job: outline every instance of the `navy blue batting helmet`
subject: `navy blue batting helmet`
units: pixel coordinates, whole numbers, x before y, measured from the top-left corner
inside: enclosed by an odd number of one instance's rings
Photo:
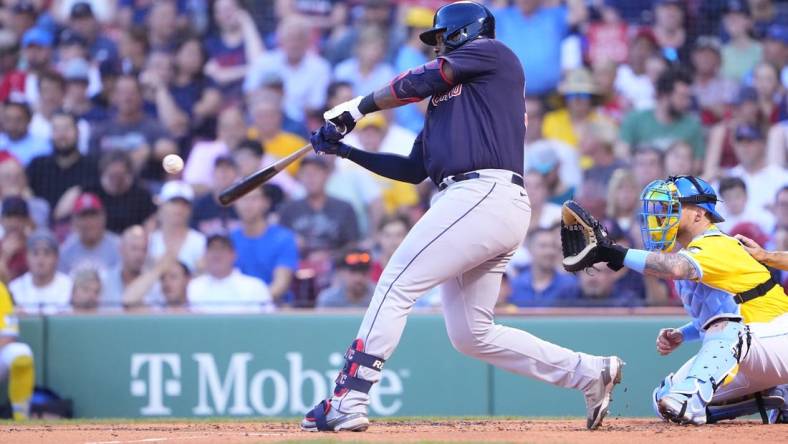
[[[443,32],[445,44],[448,50],[456,49],[469,41],[480,37],[495,38],[495,20],[492,12],[483,5],[470,1],[459,1],[441,7],[435,14],[432,28],[420,34],[421,41],[428,45],[437,46],[436,34]]]

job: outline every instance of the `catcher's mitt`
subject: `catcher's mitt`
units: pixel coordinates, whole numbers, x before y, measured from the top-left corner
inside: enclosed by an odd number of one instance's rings
[[[562,263],[565,269],[571,273],[591,267],[597,263],[606,262],[611,269],[618,270],[623,266],[623,258],[627,251],[610,240],[606,231],[597,220],[575,201],[569,200],[562,205],[561,238],[562,248],[564,257]]]

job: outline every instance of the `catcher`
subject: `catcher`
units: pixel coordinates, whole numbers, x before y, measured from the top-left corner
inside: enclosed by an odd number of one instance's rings
[[[665,356],[685,341],[702,340],[700,351],[674,374],[669,375],[655,391],[652,400],[658,415],[673,422],[699,424],[760,412],[765,419],[767,409],[783,410],[783,398],[775,387],[788,382],[788,300],[782,287],[773,280],[768,270],[749,255],[737,240],[721,232],[714,224],[724,220],[714,209],[718,198],[711,186],[701,179],[690,176],[680,176],[652,182],[641,193],[641,233],[646,250],[628,249],[614,243],[596,220],[574,201],[564,203],[561,235],[565,269],[576,272],[602,262],[614,270],[626,267],[644,274],[677,281],[677,289],[692,321],[681,327],[662,329],[657,337],[657,350]]]

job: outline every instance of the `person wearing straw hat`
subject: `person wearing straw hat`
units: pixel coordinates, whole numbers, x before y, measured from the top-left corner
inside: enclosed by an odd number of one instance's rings
[[[566,73],[565,77],[558,89],[563,99],[564,107],[546,114],[542,125],[542,131],[545,138],[561,140],[573,147],[578,148],[581,130],[590,123],[607,120],[596,112],[596,103],[599,98],[598,89],[589,70],[583,68],[579,68]],[[584,169],[590,167],[592,163],[591,159],[585,158],[581,160],[581,165]]]

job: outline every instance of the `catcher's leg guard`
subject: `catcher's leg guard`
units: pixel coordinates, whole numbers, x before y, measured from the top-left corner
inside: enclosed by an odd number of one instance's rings
[[[6,345],[0,353],[0,357],[8,369],[8,395],[12,408],[14,420],[20,420],[27,419],[29,415],[30,402],[33,394],[35,379],[35,372],[32,351],[28,345],[20,342],[15,342]]]
[[[780,408],[784,407],[786,400],[782,391],[776,388],[742,398],[731,400],[720,404],[712,403],[707,406],[707,423],[713,423],[723,420],[733,419],[758,413],[761,417],[764,424],[776,422],[770,418],[770,412],[779,412]]]
[[[775,387],[767,392],[767,396],[778,396],[783,398],[783,403],[768,412],[768,422],[771,424],[780,423],[784,424],[788,423],[788,384]]]
[[[659,405],[659,401],[669,392],[673,385],[673,379],[674,374],[670,373],[652,392],[652,406],[656,415],[662,419],[666,419],[660,411]]]
[[[716,388],[725,383],[726,378],[732,378],[737,373],[739,360],[747,353],[750,339],[749,331],[742,323],[729,321],[725,325],[716,328],[711,327],[705,336],[703,344],[685,378],[680,381],[674,381],[673,387],[658,402],[659,410],[663,416],[675,422],[685,423],[702,424],[706,422],[706,415],[705,408],[711,401]]]
[[[359,377],[358,373],[360,366],[376,371],[382,371],[385,359],[365,353],[362,339],[355,339],[345,354],[345,365],[338,375],[335,381],[336,385],[333,394],[335,398],[341,397],[351,390],[364,393],[368,393],[373,383]],[[301,426],[303,430],[312,431],[339,431],[343,430],[358,431],[366,431],[369,422],[366,413],[344,413],[333,407],[331,399],[321,402],[306,414]]]

